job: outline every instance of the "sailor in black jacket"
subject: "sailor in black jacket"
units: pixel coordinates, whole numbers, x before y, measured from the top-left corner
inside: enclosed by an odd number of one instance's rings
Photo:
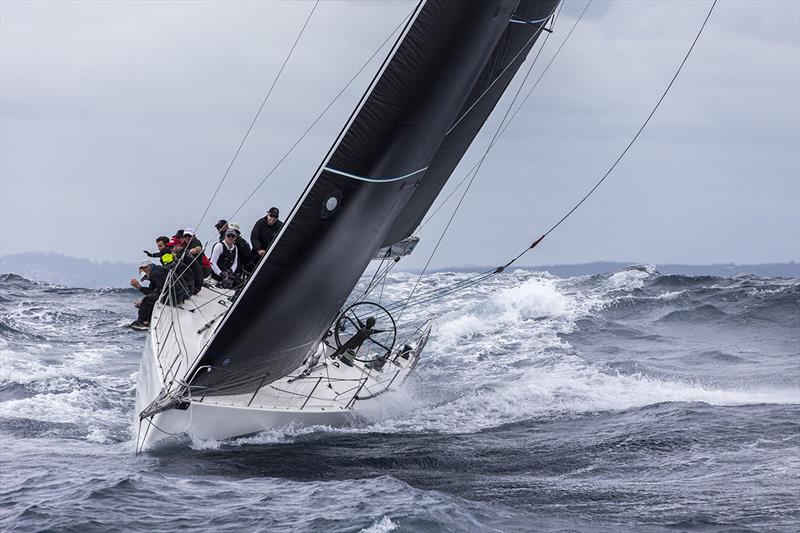
[[[149,326],[154,306],[158,299],[166,282],[168,271],[166,267],[145,262],[139,266],[140,277],[131,279],[130,284],[131,286],[140,290],[145,296],[138,304],[138,315],[137,320],[130,324],[131,328],[137,330],[147,330]],[[141,285],[140,280],[142,281],[149,278],[150,284],[146,287]]]
[[[276,235],[278,234],[283,224],[279,219],[279,211],[277,207],[271,207],[265,217],[256,221],[251,234],[251,238],[253,257],[254,261],[260,260],[265,254]]]

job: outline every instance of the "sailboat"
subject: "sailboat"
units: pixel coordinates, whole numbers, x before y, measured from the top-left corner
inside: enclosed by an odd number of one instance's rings
[[[370,300],[370,290],[354,291],[371,261],[393,262],[412,252],[419,238],[414,233],[550,20],[560,0],[422,0],[416,5],[377,72],[255,270],[239,290],[208,286],[180,305],[170,299],[170,290],[154,310],[139,371],[136,398],[137,452],[177,434],[207,439],[224,439],[288,425],[334,425],[346,423],[358,411],[388,391],[400,386],[416,368],[431,331],[431,321],[424,322],[400,338],[392,311],[402,306],[385,306]]]

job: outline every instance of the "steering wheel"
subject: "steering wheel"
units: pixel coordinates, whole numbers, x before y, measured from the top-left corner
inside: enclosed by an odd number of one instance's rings
[[[355,360],[362,362],[368,362],[389,356],[395,344],[397,331],[394,319],[386,309],[378,304],[371,302],[358,302],[345,309],[340,315],[336,321],[334,329],[334,336],[337,348],[341,348],[348,340],[360,330],[368,326],[368,322],[374,321],[371,333],[358,348],[353,351]]]

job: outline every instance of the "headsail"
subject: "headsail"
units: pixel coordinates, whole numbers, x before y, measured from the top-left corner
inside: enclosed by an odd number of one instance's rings
[[[438,195],[510,83],[540,35],[545,24],[554,11],[560,0],[521,0],[510,22],[475,84],[470,95],[459,114],[460,119],[444,140],[432,161],[424,178],[417,186],[413,194],[397,218],[383,245],[389,246],[413,234]]]
[[[486,88],[532,35],[530,29],[520,38],[518,18],[550,16],[558,0],[522,0],[523,11],[518,11],[518,0],[432,0],[420,2],[386,61],[260,264],[195,367],[209,367],[210,371],[195,373],[191,385],[203,387],[206,395],[248,395],[297,368],[326,332],[376,251],[384,244],[399,240],[415,227],[473,139],[527,53],[529,45],[486,93]],[[461,122],[447,135],[460,118]]]

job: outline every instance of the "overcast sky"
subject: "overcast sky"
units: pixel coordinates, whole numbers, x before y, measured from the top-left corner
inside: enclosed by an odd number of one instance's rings
[[[196,224],[314,2],[16,2],[0,1],[0,173],[0,253],[51,251],[101,260],[139,261],[156,236]],[[775,262],[800,258],[800,1],[721,1],[683,72],[646,131],[614,173],[588,202],[525,259],[527,265],[614,260],[656,263]],[[490,153],[431,266],[501,264],[548,228],[603,175],[647,116],[682,59],[711,4],[706,1],[595,2],[520,113]],[[197,233],[211,239],[216,218],[228,218],[277,161],[414,6],[407,1],[351,2],[322,0],[222,190]],[[303,142],[235,217],[248,234],[253,222],[275,204],[287,215],[388,49],[384,49]],[[533,71],[530,85],[563,40],[586,2],[568,1]],[[446,195],[483,152],[510,98],[503,99],[444,191]],[[422,243],[405,266],[424,265],[455,203],[451,201],[421,233]]]

